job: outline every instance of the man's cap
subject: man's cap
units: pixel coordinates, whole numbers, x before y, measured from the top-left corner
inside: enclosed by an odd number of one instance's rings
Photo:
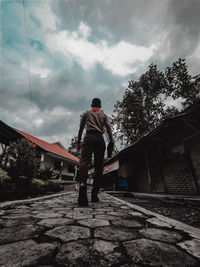
[[[94,107],[101,107],[101,100],[98,98],[94,98],[92,101],[92,102],[91,106]]]

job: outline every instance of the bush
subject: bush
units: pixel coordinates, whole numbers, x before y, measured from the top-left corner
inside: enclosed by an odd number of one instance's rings
[[[26,195],[31,191],[31,179],[29,177],[23,176],[19,176],[16,180],[15,178],[15,183],[17,188]]]
[[[46,183],[43,181],[37,178],[33,178],[31,182],[31,193],[34,194],[44,194],[46,191]]]
[[[20,177],[18,176],[23,176],[31,178],[35,176],[35,175],[38,171],[39,167],[39,154],[36,150],[36,148],[34,144],[25,139],[21,139],[16,142],[11,143],[9,147],[7,148],[6,157],[8,157],[2,161],[7,165],[3,167],[6,168],[9,175],[10,176],[14,179]],[[9,162],[9,164],[6,163]]]
[[[50,168],[50,167],[46,167],[43,169],[39,169],[37,177],[42,180],[46,180],[45,181],[53,178],[53,169]]]
[[[0,167],[0,200],[15,199],[17,196],[18,198],[18,193],[19,193],[14,183],[12,183],[12,179],[10,178],[5,170],[2,170]]]
[[[0,187],[2,184],[2,186],[7,183],[9,183],[11,180],[11,178],[10,178],[5,170],[2,170],[0,167]]]

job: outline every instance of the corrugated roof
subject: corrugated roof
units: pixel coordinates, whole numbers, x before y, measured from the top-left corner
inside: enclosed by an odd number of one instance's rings
[[[78,163],[79,161],[79,159],[73,155],[71,154],[67,151],[56,144],[51,144],[38,138],[24,132],[14,128],[14,130],[15,130],[27,139],[31,141],[35,144],[41,148],[46,151],[60,156],[64,158],[66,158],[70,160]]]

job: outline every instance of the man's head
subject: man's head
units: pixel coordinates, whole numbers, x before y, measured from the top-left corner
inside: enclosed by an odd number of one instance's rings
[[[91,107],[94,108],[101,108],[101,100],[98,98],[94,98],[92,101]]]

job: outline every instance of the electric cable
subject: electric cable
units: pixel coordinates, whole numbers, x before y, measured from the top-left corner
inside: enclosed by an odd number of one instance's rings
[[[33,104],[32,91],[32,87],[30,71],[29,49],[28,41],[27,26],[26,14],[25,7],[25,0],[23,0],[24,22],[25,39],[26,43],[26,52],[27,62],[28,78],[29,90],[31,105],[31,114],[32,120],[31,118],[33,128],[36,133],[36,129],[33,123]]]

